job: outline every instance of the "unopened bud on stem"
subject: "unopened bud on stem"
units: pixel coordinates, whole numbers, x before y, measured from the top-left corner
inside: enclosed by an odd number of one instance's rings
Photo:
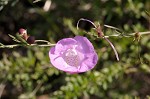
[[[27,43],[30,44],[34,44],[35,40],[35,37],[31,36],[30,35],[27,39]]]
[[[22,28],[19,29],[19,34],[21,35],[23,39],[27,40],[28,36],[27,34],[27,30],[26,30]]]
[[[19,29],[19,34],[22,35],[27,34],[27,30],[26,30],[22,28]]]

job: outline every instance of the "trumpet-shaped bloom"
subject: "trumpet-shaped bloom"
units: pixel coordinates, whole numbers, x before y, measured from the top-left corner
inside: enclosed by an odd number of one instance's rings
[[[50,60],[53,66],[60,70],[71,73],[76,73],[85,72],[91,70],[97,64],[98,58],[97,53],[96,53],[92,44],[86,37],[81,36],[77,36],[73,38],[66,38],[59,41],[58,41],[56,45],[50,49],[49,54]]]

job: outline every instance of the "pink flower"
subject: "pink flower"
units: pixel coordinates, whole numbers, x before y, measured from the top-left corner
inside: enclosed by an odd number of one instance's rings
[[[73,38],[66,38],[59,41],[58,42],[55,46],[50,49],[49,54],[50,60],[53,66],[60,70],[71,73],[76,73],[85,72],[91,70],[97,64],[98,58],[97,53],[96,53],[92,44],[86,37],[81,36],[77,36]]]

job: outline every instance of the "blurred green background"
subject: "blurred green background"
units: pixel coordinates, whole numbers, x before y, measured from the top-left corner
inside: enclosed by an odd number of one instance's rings
[[[85,18],[95,22],[99,22],[103,28],[104,35],[109,35],[118,34],[113,30],[102,26],[105,24],[117,27],[117,28],[122,29],[125,34],[139,32],[150,31],[150,0],[34,0],[0,0],[0,42],[4,44],[12,44],[16,43],[7,35],[9,34],[14,35],[18,32],[19,28],[23,28],[27,29],[29,35],[35,36],[36,39],[41,39],[50,41],[51,43],[55,43],[59,40],[68,37],[72,37],[76,35],[82,35],[87,36],[90,41],[92,42],[99,57],[98,63],[93,70],[84,73],[71,75],[53,68],[50,63],[48,54],[50,47],[19,47],[11,49],[0,49],[0,97],[3,99],[51,99],[150,99],[150,35],[142,35],[140,42],[134,41],[134,37],[127,38],[119,36],[117,37],[111,37],[110,40],[115,46],[119,54],[120,59],[119,63],[116,59],[113,51],[107,42],[103,39],[98,39],[82,31],[91,31],[92,26],[87,22],[79,22],[80,31],[76,29],[76,24],[80,18]]]

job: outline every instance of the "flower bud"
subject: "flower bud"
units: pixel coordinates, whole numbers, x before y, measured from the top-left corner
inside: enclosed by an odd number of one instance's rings
[[[26,30],[22,28],[19,29],[19,34],[22,35],[27,34],[27,30]]]
[[[26,30],[22,28],[19,29],[19,34],[21,35],[23,39],[27,40],[28,36],[27,34],[27,30]]]
[[[35,37],[31,36],[30,35],[27,39],[27,43],[30,44],[34,44],[35,40]]]

